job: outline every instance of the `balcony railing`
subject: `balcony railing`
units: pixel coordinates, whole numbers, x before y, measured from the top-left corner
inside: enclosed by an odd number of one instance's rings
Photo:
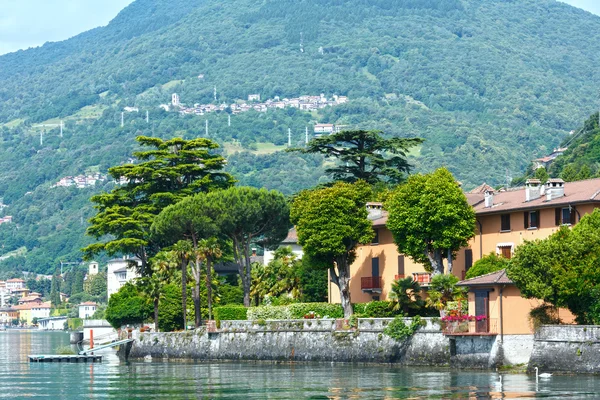
[[[364,291],[368,291],[381,290],[382,286],[382,282],[381,277],[377,276],[378,277],[362,277],[361,280],[361,289]]]
[[[442,330],[445,335],[457,336],[470,335],[494,335],[498,334],[498,319],[494,318],[489,318],[479,321],[461,321],[463,322],[456,321],[450,322],[446,321],[442,321]]]
[[[431,280],[431,274],[429,273],[417,272],[419,273],[413,273],[413,280],[418,283],[421,284],[429,284]]]
[[[404,279],[407,277],[403,274],[397,274],[394,279],[397,280]]]

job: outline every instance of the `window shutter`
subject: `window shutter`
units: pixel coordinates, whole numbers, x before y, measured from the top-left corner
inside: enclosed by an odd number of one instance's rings
[[[469,270],[472,266],[472,249],[466,249],[465,252],[465,272]]]
[[[404,255],[399,255],[398,258],[398,275],[403,276],[405,273],[405,264]]]
[[[525,211],[524,214],[524,227],[525,229],[529,228],[529,212]]]
[[[576,219],[576,208],[574,207],[572,207],[570,213],[570,224],[573,225],[577,222]]]
[[[562,209],[560,208],[556,208],[555,211],[555,225],[558,226],[561,224],[561,215]]]

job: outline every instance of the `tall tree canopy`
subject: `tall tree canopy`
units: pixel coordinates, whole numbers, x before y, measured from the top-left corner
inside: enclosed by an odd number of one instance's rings
[[[389,213],[387,227],[392,233],[399,252],[407,255],[416,262],[422,263],[432,270],[434,274],[444,274],[443,258],[448,259],[448,272],[452,272],[452,261],[457,251],[462,247],[466,246],[475,233],[475,214],[458,184],[450,172],[443,167],[430,174],[424,175],[414,175],[409,178],[407,183],[399,187],[391,196],[386,203],[385,207]]]
[[[150,228],[155,216],[164,208],[192,194],[230,187],[234,181],[232,176],[221,171],[225,164],[225,158],[212,152],[219,147],[214,141],[202,138],[187,140],[176,138],[169,140],[140,136],[136,140],[143,146],[151,147],[151,150],[133,153],[140,162],[113,167],[109,169],[110,175],[118,182],[124,179],[126,183],[113,189],[110,193],[103,193],[92,197],[97,213],[91,220],[87,233],[98,239],[108,237],[107,241],[90,245],[83,249],[87,257],[104,251],[110,255],[118,253],[134,254],[142,260],[142,272],[149,273],[148,259],[158,251],[159,246],[151,241]]]
[[[327,173],[332,175],[334,180],[339,181],[354,182],[358,180],[363,180],[371,185],[380,182],[398,183],[403,181],[410,170],[410,166],[406,159],[406,153],[410,148],[422,143],[423,139],[415,138],[393,138],[387,139],[383,138],[380,131],[354,130],[356,131],[343,131],[311,140],[305,148],[290,149],[293,151],[299,151],[305,153],[318,153],[337,160],[335,165],[326,169]]]
[[[600,324],[600,210],[596,209],[592,214],[584,216],[579,223],[571,229],[565,226],[552,235],[542,240],[530,241],[518,246],[507,270],[507,274],[515,283],[524,297],[541,299],[557,307],[567,307],[576,317],[578,324]]]
[[[244,292],[244,305],[250,306],[251,272],[251,246],[255,244],[265,247],[269,247],[280,243],[286,236],[290,226],[289,213],[289,207],[285,198],[281,193],[248,187],[233,187],[225,190],[210,192],[207,196],[207,202],[212,209],[216,210],[217,222],[221,236],[231,241],[233,248],[233,257],[238,266],[238,271],[240,275]]]
[[[352,184],[340,182],[328,188],[303,191],[297,196],[292,205],[291,212],[291,218],[297,230],[299,243],[303,246],[304,252],[312,259],[321,263],[329,268],[331,279],[339,287],[341,301],[345,317],[352,316],[351,298],[349,289],[350,273],[350,264],[355,260],[355,250],[358,244],[370,243],[374,236],[371,220],[369,222],[366,204],[372,193],[368,184],[362,180]]]

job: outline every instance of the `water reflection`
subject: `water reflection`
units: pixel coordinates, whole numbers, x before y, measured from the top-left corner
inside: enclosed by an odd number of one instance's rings
[[[502,384],[498,373],[485,371],[462,371],[446,369],[416,368],[404,368],[393,366],[367,366],[324,363],[320,364],[308,364],[232,362],[214,363],[139,362],[121,363],[113,350],[101,350],[106,359],[100,364],[37,363],[29,364],[27,354],[51,353],[56,347],[68,344],[68,335],[63,333],[21,332],[9,331],[0,335],[0,398],[41,397],[57,399],[141,398],[145,399],[164,398],[171,400],[192,398],[205,399],[424,399],[452,399],[597,398],[600,391],[600,379],[592,376],[554,376],[550,379],[535,381],[535,377],[522,374],[502,374]]]

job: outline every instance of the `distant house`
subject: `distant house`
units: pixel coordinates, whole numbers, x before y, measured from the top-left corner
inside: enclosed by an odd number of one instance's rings
[[[67,316],[57,316],[55,317],[51,317],[38,319],[38,330],[65,330],[65,324],[67,321]]]
[[[19,319],[19,310],[13,307],[2,307],[4,308],[0,308],[0,325],[8,325],[12,324],[12,320]]]
[[[296,254],[297,258],[300,259],[303,257],[303,251],[302,247],[298,243],[298,238],[295,226],[288,231],[287,237],[279,244],[278,248],[286,247],[290,247],[293,253]],[[274,255],[275,251],[269,250],[265,250],[263,261],[265,266],[274,259]]]
[[[43,302],[40,296],[30,295],[28,296],[22,297],[18,299],[18,304],[39,304],[43,303]]]
[[[329,134],[333,133],[335,129],[335,125],[331,124],[315,124],[314,129],[314,133],[317,134]]]
[[[22,289],[25,287],[25,281],[22,279],[16,278],[12,278],[14,279],[8,279],[6,282],[6,287],[11,293],[15,290]]]
[[[261,94],[251,94],[249,95],[248,96],[248,101],[260,101],[261,96],[259,95]]]
[[[86,319],[91,318],[96,311],[98,305],[94,302],[84,302],[79,305],[79,318],[84,319]]]
[[[107,266],[107,289],[108,297],[115,293],[127,282],[139,277],[139,275],[136,270],[136,266],[141,265],[141,261],[137,258],[119,258],[108,261]]]
[[[42,318],[46,318],[50,316],[50,312],[51,306],[49,301],[45,303],[27,303],[19,305],[14,307],[15,310],[18,310],[19,314],[19,319],[25,322],[26,325],[32,325],[34,318],[38,319]]]

